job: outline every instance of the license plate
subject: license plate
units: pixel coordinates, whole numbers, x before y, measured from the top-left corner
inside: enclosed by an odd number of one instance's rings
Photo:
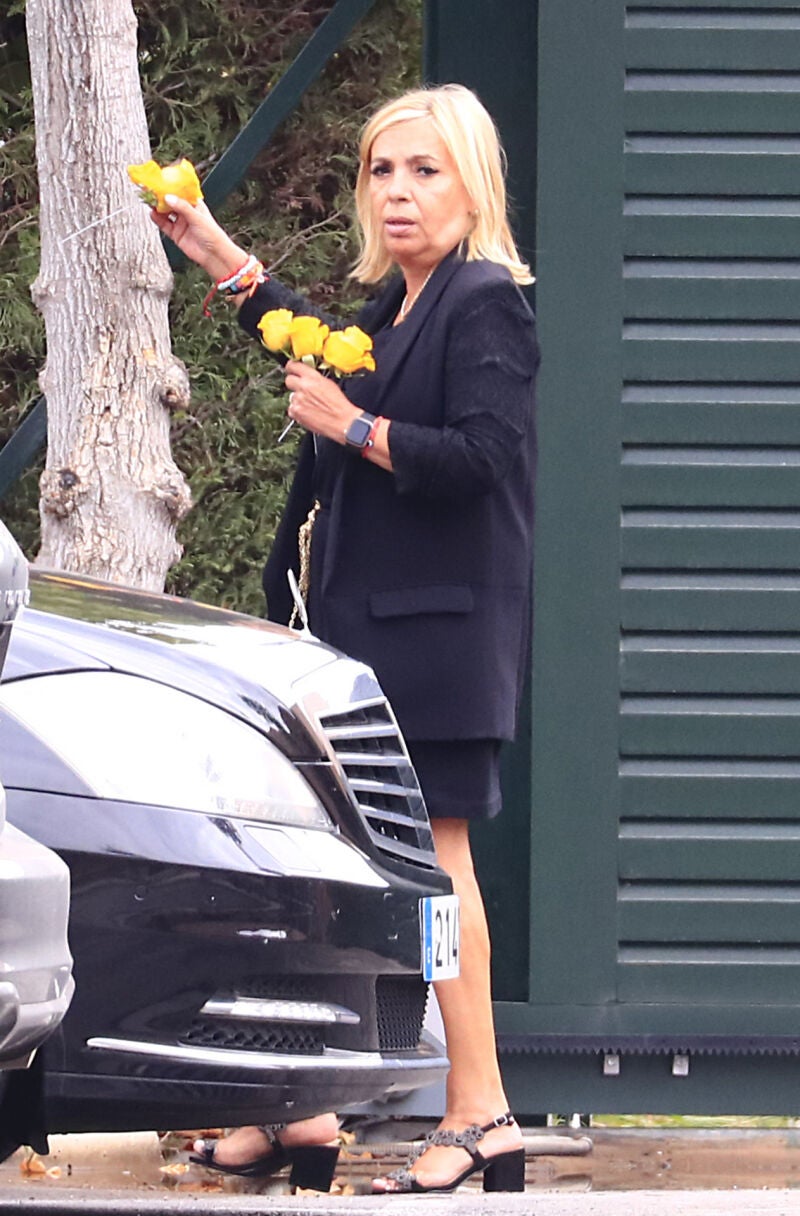
[[[420,900],[423,978],[428,981],[456,978],[459,974],[460,940],[459,900],[457,895],[426,897]]]

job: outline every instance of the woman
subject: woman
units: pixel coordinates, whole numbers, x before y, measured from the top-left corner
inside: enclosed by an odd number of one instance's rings
[[[380,109],[364,128],[355,196],[364,245],[353,274],[363,283],[378,283],[393,267],[399,272],[358,320],[373,337],[376,371],[339,383],[297,360],[285,364],[289,417],[308,431],[291,494],[264,576],[270,617],[287,621],[291,608],[285,570],[297,566],[297,532],[314,502],[308,599],[311,627],[319,637],[372,665],[399,718],[429,808],[439,863],[450,876],[461,905],[461,976],[436,985],[451,1062],[444,1119],[408,1168],[373,1183],[377,1193],[451,1190],[472,1173],[483,1170],[485,1189],[523,1189],[522,1133],[507,1108],[496,1052],[491,1005],[488,929],[470,852],[469,821],[494,816],[500,808],[498,756],[501,741],[514,735],[528,631],[532,558],[535,372],[538,360],[533,318],[518,286],[532,281],[508,230],[501,150],[492,121],[474,94],[458,85],[408,93]],[[153,216],[159,227],[226,289],[238,273],[243,276],[241,323],[254,336],[263,313],[278,308],[323,315],[278,282],[246,269],[245,253],[216,225],[205,208],[167,198],[173,216]],[[214,1165],[239,1152],[266,1151],[262,1130],[243,1128],[217,1147]],[[296,1123],[282,1135],[317,1143],[331,1134],[330,1116],[311,1129]]]

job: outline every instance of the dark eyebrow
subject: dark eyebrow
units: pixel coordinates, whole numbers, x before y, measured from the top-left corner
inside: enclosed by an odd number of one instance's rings
[[[422,162],[430,162],[438,164],[439,160],[435,154],[431,153],[417,153],[407,158],[407,162],[412,165]],[[381,163],[389,163],[392,158],[385,156],[374,156],[370,158],[370,165],[375,165]]]

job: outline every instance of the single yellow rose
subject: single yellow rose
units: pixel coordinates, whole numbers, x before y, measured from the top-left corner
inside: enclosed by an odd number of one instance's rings
[[[290,340],[294,358],[300,360],[310,357],[315,358],[322,355],[324,343],[330,332],[329,326],[321,322],[318,318],[311,316],[295,316],[290,327]]]
[[[192,163],[185,158],[164,167],[162,171],[162,179],[166,194],[176,195],[194,205],[201,200],[203,196],[198,176]]]
[[[357,326],[349,326],[343,330],[333,331],[325,341],[322,354],[326,363],[336,371],[343,374],[352,374],[359,371],[375,371],[375,361],[370,353],[372,346],[372,339]]]
[[[192,163],[185,158],[162,168],[153,159],[138,165],[129,165],[127,169],[129,177],[134,184],[140,187],[143,199],[156,209],[160,214],[168,214],[170,209],[164,200],[167,194],[176,195],[194,205],[203,198],[199,179]]]
[[[128,165],[127,170],[130,180],[144,191],[154,194],[161,181],[161,168],[153,159],[141,164]]]
[[[256,326],[260,331],[263,344],[274,353],[288,350],[294,314],[289,309],[276,309],[264,313]]]

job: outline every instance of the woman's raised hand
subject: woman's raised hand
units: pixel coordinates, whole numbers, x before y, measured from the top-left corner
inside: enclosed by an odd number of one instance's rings
[[[200,201],[194,205],[176,196],[167,195],[165,201],[171,209],[170,214],[160,214],[154,208],[150,213],[152,220],[167,237],[174,242],[184,255],[199,265],[216,281],[236,272],[246,260],[247,253],[237,246],[217,222],[204,202]]]

